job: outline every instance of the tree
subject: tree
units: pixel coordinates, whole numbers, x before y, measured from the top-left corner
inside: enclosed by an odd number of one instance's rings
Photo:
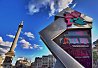
[[[96,51],[94,51],[93,54],[93,60],[96,61],[98,60],[98,56]]]

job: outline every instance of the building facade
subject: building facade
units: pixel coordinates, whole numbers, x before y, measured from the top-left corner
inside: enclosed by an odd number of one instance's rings
[[[35,61],[36,68],[41,68],[42,66],[42,58],[38,57],[37,58],[36,56]]]
[[[20,59],[16,61],[15,68],[30,68],[31,64],[27,59]]]
[[[31,68],[53,68],[55,64],[56,60],[53,56],[54,55],[47,55],[49,56],[36,57],[34,62],[31,63]]]

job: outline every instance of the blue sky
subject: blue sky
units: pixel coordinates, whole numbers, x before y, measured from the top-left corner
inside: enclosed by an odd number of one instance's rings
[[[24,26],[21,33],[18,41],[17,46],[15,50],[15,59],[17,59],[19,57],[25,57],[29,59],[34,60],[34,57],[45,55],[51,54],[50,53],[50,52],[45,45],[41,40],[38,32],[39,32],[44,28],[50,24],[54,19],[53,15],[59,11],[60,11],[64,8],[69,5],[68,3],[67,0],[66,0],[65,1],[64,3],[68,5],[63,5],[61,6],[54,3],[54,0],[0,0],[0,44],[3,44],[4,47],[0,46],[0,53],[3,54],[9,50],[10,47],[13,40],[14,36],[15,35],[18,28],[19,23],[23,20],[24,22]],[[98,22],[97,16],[98,18],[98,11],[97,6],[98,1],[96,0],[92,1],[88,0],[68,0],[71,3],[72,1],[72,4],[70,4],[71,7],[73,6],[75,10],[80,11],[80,12],[85,14],[93,18],[94,19],[93,23],[93,27],[92,31],[93,41],[95,41],[98,37],[98,26],[97,28]],[[61,1],[63,1],[65,0],[57,0],[60,1],[59,3],[61,3]],[[8,49],[6,49],[7,47]]]

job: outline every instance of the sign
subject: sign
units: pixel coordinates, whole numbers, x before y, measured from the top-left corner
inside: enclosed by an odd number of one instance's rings
[[[81,31],[83,30],[79,30],[75,31],[67,31],[62,34],[62,38],[61,36],[58,41],[59,43],[58,42],[59,46],[61,44],[66,44],[64,45],[70,44],[70,46],[77,47],[89,47],[90,42],[90,38],[89,31],[87,30]]]
[[[79,30],[68,30],[63,33],[59,36],[54,39],[53,41],[56,43],[64,50],[68,53],[79,62],[86,68],[91,68],[92,62],[91,57],[92,59],[92,54],[91,50],[92,52],[91,47],[91,43],[90,30],[81,30],[77,29]]]
[[[86,23],[84,19],[79,16],[82,14],[76,11],[72,11],[74,12],[64,14],[65,18],[65,22],[67,23],[67,27],[71,26],[73,23],[76,24],[81,25],[85,25]]]

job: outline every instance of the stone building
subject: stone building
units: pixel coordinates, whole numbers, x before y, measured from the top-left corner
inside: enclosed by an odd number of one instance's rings
[[[4,59],[0,54],[0,68],[3,68],[2,65]]]
[[[53,68],[55,64],[56,60],[53,56],[54,55],[47,55],[49,56],[36,57],[34,62],[31,63],[31,68]]]
[[[21,59],[16,61],[15,68],[30,68],[31,63],[27,61],[29,60],[26,59]]]

